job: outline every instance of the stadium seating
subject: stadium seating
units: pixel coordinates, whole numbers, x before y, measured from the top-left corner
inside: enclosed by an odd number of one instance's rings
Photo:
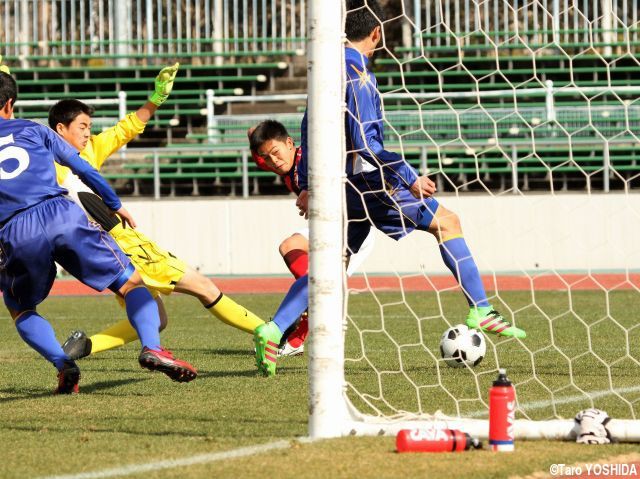
[[[181,65],[180,74],[176,80],[176,87],[170,99],[157,113],[149,125],[140,146],[155,146],[171,140],[176,137],[183,137],[205,124],[206,90],[211,89],[216,96],[251,94],[270,87],[269,82],[272,77],[281,75],[289,68],[282,55],[297,53],[293,51],[258,52],[251,56],[234,56],[221,65],[201,64],[200,55],[194,55]],[[20,100],[55,100],[72,97],[88,100],[98,98],[116,99],[120,91],[127,92],[127,110],[133,110],[147,98],[152,88],[155,75],[162,65],[176,60],[176,56],[155,59],[156,65],[140,64],[122,66],[107,64],[113,59],[101,56],[98,61],[84,62],[83,66],[64,66],[65,63],[77,62],[81,57],[72,55],[62,56],[48,56],[49,64],[45,66],[14,67],[13,72],[20,83]],[[47,108],[21,108],[18,103],[18,113],[25,118],[42,118]],[[119,116],[118,105],[99,107],[97,115],[114,119]],[[266,54],[280,61],[260,61]]]
[[[622,179],[631,177],[639,154],[634,141],[640,131],[640,105],[635,105],[636,94],[568,94],[563,88],[639,86],[637,42],[629,39],[604,44],[597,39],[590,42],[583,30],[561,31],[558,43],[540,41],[546,32],[476,32],[455,40],[448,34],[425,30],[420,38],[424,48],[399,46],[394,50],[395,58],[379,55],[373,63],[387,114],[387,145],[404,153],[410,163],[437,177],[444,191],[457,188],[472,189],[480,182],[498,188],[533,188],[553,177],[562,189],[571,188],[585,181],[596,181],[611,170],[612,184],[623,185]],[[206,51],[184,51],[184,45],[163,45],[163,51],[150,58],[135,44],[131,54],[80,55],[71,53],[73,45],[51,42],[47,48],[56,54],[38,54],[39,44],[31,55],[20,59],[26,67],[12,69],[20,81],[22,100],[57,99],[72,96],[82,99],[115,98],[120,90],[126,91],[129,111],[147,97],[159,65],[177,60],[183,61],[173,95],[150,123],[143,140],[135,146],[181,146],[182,152],[162,156],[158,172],[162,191],[169,194],[234,193],[242,179],[242,150],[247,150],[246,129],[270,115],[224,116],[226,105],[216,105],[216,124],[207,130],[205,89],[213,89],[215,96],[272,92],[272,79],[288,71],[291,76],[290,59],[301,54],[299,50],[259,50],[258,39],[234,39],[238,42],[249,41],[252,50],[229,53]],[[151,188],[153,175],[149,158],[128,163],[109,173],[125,191],[140,195]],[[280,193],[284,191],[276,178],[249,165],[253,192]],[[538,90],[518,96],[516,104],[512,95],[478,99],[485,90]],[[299,139],[300,114],[280,116],[294,138]],[[553,80],[555,110],[552,122],[548,117],[545,81]],[[99,107],[99,115],[112,122],[119,114],[117,105]],[[426,94],[426,98],[392,99],[388,93]],[[40,118],[43,110],[21,110],[23,118]],[[608,59],[602,54],[605,46],[618,53]],[[603,139],[610,140],[608,156],[602,151]],[[540,138],[555,142],[553,147],[540,146]],[[446,94],[476,92],[465,98]],[[129,60],[129,66],[119,66],[118,60]],[[625,35],[623,30],[615,32],[614,39]]]

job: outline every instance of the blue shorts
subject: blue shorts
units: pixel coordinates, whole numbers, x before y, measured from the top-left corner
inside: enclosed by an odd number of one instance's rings
[[[346,188],[347,213],[349,222],[347,236],[349,251],[352,255],[357,252],[369,233],[372,225],[394,240],[398,240],[410,233],[415,229],[426,230],[431,223],[439,205],[438,201],[434,198],[416,199],[407,187],[393,191],[383,183],[379,171],[375,171],[351,176]]]
[[[47,297],[56,275],[55,261],[83,283],[99,291],[106,289],[126,271],[130,261],[106,232],[89,221],[83,210],[68,198],[59,196],[42,202],[14,216],[0,230],[0,245],[1,250],[0,269],[0,285],[6,306],[19,311],[34,308]]]

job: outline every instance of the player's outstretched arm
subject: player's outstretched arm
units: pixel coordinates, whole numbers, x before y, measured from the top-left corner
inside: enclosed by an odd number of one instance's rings
[[[177,62],[174,66],[163,68],[155,79],[155,91],[148,101],[134,113],[129,114],[118,122],[114,127],[110,128],[91,138],[93,154],[92,158],[86,158],[96,169],[100,170],[103,164],[112,154],[144,131],[146,125],[162,102],[165,101],[171,91],[179,65]]]
[[[179,63],[175,63],[173,66],[165,67],[160,71],[155,80],[155,87],[154,92],[146,103],[136,111],[136,114],[143,123],[147,123],[156,111],[168,98],[172,90],[175,78],[179,68]]]
[[[8,66],[3,64],[2,61],[2,55],[0,55],[0,72],[7,73],[5,74],[10,74],[10,70]]]

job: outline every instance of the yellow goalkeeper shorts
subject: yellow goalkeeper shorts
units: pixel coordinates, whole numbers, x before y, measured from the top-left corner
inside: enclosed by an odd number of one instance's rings
[[[187,270],[187,264],[159,246],[142,233],[131,228],[123,228],[121,223],[112,228],[109,232],[119,246],[129,257],[145,283],[155,297],[160,293],[167,295],[172,293],[177,282],[181,280]]]

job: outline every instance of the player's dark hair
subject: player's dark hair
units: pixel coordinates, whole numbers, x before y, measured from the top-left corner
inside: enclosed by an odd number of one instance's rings
[[[257,151],[264,142],[271,140],[276,140],[285,142],[290,135],[288,133],[285,126],[280,122],[273,120],[265,120],[257,125],[255,129],[250,136],[249,140],[251,149]]]
[[[55,130],[58,123],[60,123],[67,127],[73,121],[82,113],[83,113],[91,117],[95,111],[94,108],[76,99],[65,99],[56,103],[49,111],[48,122],[51,129]]]
[[[381,7],[376,0],[347,0],[346,5],[347,13],[345,25],[345,31],[347,39],[351,41],[360,41],[370,35],[372,31],[384,21],[384,14]]]
[[[4,72],[0,72],[0,109],[4,107],[10,99],[12,102],[14,106],[17,99],[17,86],[16,82],[12,76]]]

